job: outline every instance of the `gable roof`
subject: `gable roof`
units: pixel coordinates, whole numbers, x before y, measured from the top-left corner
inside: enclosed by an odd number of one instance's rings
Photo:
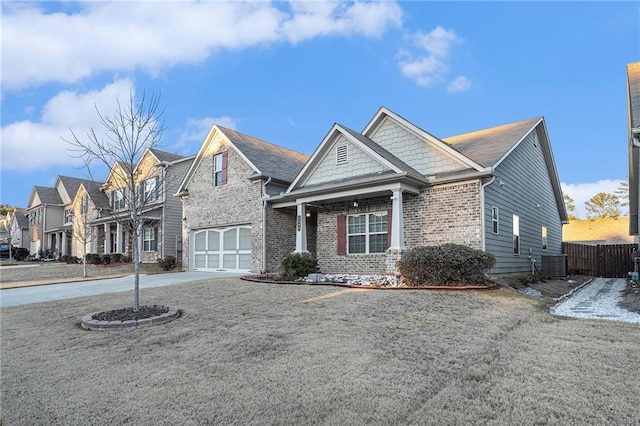
[[[72,203],[75,198],[79,189],[82,184],[94,184],[101,185],[103,183],[91,180],[73,177],[65,176],[58,176],[57,179],[63,186]]]
[[[32,197],[33,199],[33,194],[37,194],[40,204],[45,205],[62,205],[63,203],[61,198],[58,192],[55,188],[50,187],[38,186],[33,186]]]
[[[156,149],[157,148],[150,148],[149,151],[159,160],[157,161],[166,162],[170,162],[179,160],[183,158],[184,158],[184,156]]]
[[[467,133],[441,139],[462,154],[485,167],[496,167],[515,147],[542,119],[542,117],[538,117]]]
[[[110,208],[109,199],[108,197],[101,189],[103,185],[102,183],[93,181],[88,181],[83,184],[84,189],[94,205],[98,209],[106,209]]]
[[[199,166],[208,147],[214,139],[214,135],[220,134],[229,144],[247,163],[255,172],[251,177],[255,178],[260,177],[268,178],[289,184],[302,168],[309,157],[305,154],[232,130],[214,124],[198,152],[177,192],[179,194],[185,191],[195,171]]]

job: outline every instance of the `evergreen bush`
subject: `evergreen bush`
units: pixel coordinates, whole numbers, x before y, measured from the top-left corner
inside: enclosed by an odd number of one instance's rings
[[[163,259],[158,259],[157,261],[160,267],[165,271],[169,271],[175,269],[177,266],[177,259],[173,256],[168,255],[170,256],[167,256]]]
[[[407,251],[397,263],[398,269],[404,280],[409,286],[436,285],[482,284],[487,281],[487,273],[495,264],[495,256],[489,253],[462,245],[454,244],[446,244],[438,246],[418,247]]]
[[[319,272],[317,259],[308,253],[292,253],[283,259],[281,265],[283,270],[284,278],[288,280],[293,280],[310,275],[308,274]]]

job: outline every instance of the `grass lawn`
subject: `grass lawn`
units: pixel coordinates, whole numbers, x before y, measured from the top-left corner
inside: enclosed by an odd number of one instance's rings
[[[244,282],[227,278],[142,290],[142,304],[173,304],[184,310],[184,316],[170,324],[128,332],[96,332],[77,327],[82,314],[130,306],[130,292],[1,309],[1,405],[3,425],[289,424],[637,424],[640,389],[640,326],[609,321],[555,319],[542,309],[540,301],[505,290],[486,292],[369,291],[316,286],[282,286]]]

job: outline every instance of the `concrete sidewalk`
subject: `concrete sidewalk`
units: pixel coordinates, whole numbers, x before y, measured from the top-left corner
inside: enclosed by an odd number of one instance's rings
[[[4,307],[80,297],[85,297],[94,295],[133,290],[134,280],[133,275],[128,275],[123,277],[85,281],[50,284],[46,285],[42,284],[16,288],[4,289],[0,290],[0,307]],[[221,272],[179,272],[175,273],[140,275],[140,289],[167,286],[192,281],[221,278],[235,277],[239,278],[244,274]]]
[[[576,318],[599,319],[622,321],[634,323],[640,323],[640,315],[618,307],[621,297],[621,293],[626,287],[626,280],[622,278],[615,279],[597,278],[580,289],[559,303],[549,309],[552,315]]]

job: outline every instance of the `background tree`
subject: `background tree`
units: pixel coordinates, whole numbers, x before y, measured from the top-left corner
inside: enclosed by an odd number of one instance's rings
[[[614,193],[618,198],[620,203],[619,206],[622,207],[628,207],[629,205],[629,186],[628,179],[627,181],[623,181],[621,182],[619,187],[618,188]]]
[[[578,218],[575,212],[576,209],[574,200],[567,194],[563,194],[563,198],[568,214],[568,219],[571,220],[577,220]]]
[[[89,174],[93,178],[92,168],[98,163],[117,173],[116,180],[121,184],[124,207],[122,216],[114,216],[131,234],[133,247],[134,273],[134,293],[133,312],[139,312],[140,239],[145,221],[143,213],[144,201],[144,189],[138,185],[142,178],[139,174],[136,166],[147,148],[153,148],[161,142],[163,127],[159,120],[163,114],[159,109],[160,98],[158,94],[147,98],[144,93],[138,101],[131,90],[128,103],[123,105],[118,98],[116,109],[112,115],[105,115],[95,106],[104,132],[98,133],[92,127],[83,141],[71,130],[72,138],[68,140],[64,139],[69,145],[74,157],[82,160]],[[112,167],[117,163],[121,167]]]
[[[15,211],[16,209],[15,207],[10,205],[11,204],[0,204],[0,215],[5,215],[9,212],[11,211]]]
[[[601,218],[607,218],[611,217],[616,218],[620,216],[619,203],[620,205],[617,195],[600,192],[594,196],[585,203],[588,218],[592,219]]]

